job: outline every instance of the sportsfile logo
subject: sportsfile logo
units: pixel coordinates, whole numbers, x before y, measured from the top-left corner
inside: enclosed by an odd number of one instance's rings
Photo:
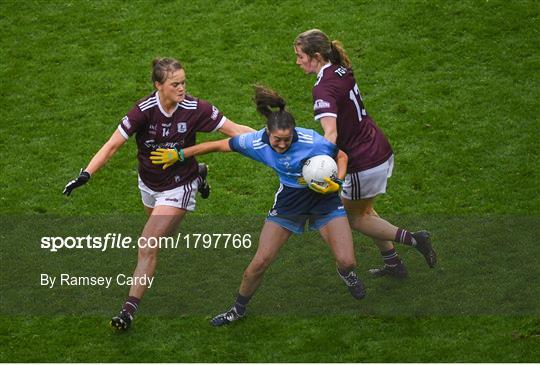
[[[108,233],[104,236],[94,236],[90,235],[82,236],[47,236],[41,237],[40,244],[40,248],[54,253],[63,250],[89,249],[103,252],[108,250],[121,249],[152,248],[168,249],[213,248],[251,248],[252,240],[251,234],[231,233],[178,233],[176,237],[171,236],[147,237],[142,236],[135,239],[130,236],[119,233]]]
[[[328,108],[330,107],[330,103],[321,99],[317,99],[314,104],[314,110],[316,110]]]

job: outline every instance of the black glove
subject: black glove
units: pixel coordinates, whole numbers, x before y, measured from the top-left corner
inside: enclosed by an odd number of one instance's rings
[[[67,183],[63,191],[63,194],[69,196],[74,189],[83,185],[89,181],[91,175],[87,172],[81,169],[80,174],[77,178]]]

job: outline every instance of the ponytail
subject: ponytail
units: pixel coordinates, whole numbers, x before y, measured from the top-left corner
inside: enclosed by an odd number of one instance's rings
[[[329,59],[331,63],[339,65],[351,70],[351,63],[345,51],[341,42],[336,40],[335,40],[330,43],[331,50]]]
[[[278,93],[271,89],[261,85],[255,85],[255,95],[253,99],[256,105],[257,111],[267,118],[267,127],[270,132],[274,131],[276,129],[289,129],[295,127],[294,117],[287,111],[285,109],[286,102]],[[274,111],[270,108],[278,108],[278,111]]]

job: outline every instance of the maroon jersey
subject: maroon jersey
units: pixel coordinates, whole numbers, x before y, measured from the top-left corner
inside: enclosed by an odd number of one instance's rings
[[[136,141],[138,149],[139,173],[141,179],[148,187],[155,191],[163,191],[172,189],[187,183],[198,175],[196,158],[189,158],[183,162],[177,162],[163,171],[162,165],[154,165],[149,158],[150,152],[158,148],[185,148],[196,144],[196,132],[211,132],[220,128],[226,119],[216,107],[203,100],[187,95],[171,114],[164,111],[157,96],[158,92],[155,92],[136,104],[120,122],[118,129],[127,140],[131,135],[136,134]]]
[[[331,116],[337,118],[337,146],[348,155],[348,172],[352,173],[369,169],[386,161],[392,154],[391,146],[385,136],[365,110],[357,84],[351,72],[345,68],[338,65],[328,64],[319,71],[316,84],[313,89],[314,113],[316,121],[325,116]]]

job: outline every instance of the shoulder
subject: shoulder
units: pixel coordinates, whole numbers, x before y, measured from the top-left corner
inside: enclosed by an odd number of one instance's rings
[[[153,92],[153,93],[137,101],[135,108],[137,108],[142,112],[158,106],[158,102],[157,97],[155,92]]]
[[[195,110],[201,107],[204,108],[204,107],[209,104],[205,101],[203,100],[190,95],[186,95],[183,101],[179,103],[179,106],[183,109],[191,110]]]
[[[339,87],[340,85],[347,84],[352,80],[354,80],[353,71],[342,66],[332,64],[326,68],[322,69],[318,76],[317,81],[314,88],[324,89],[325,88]]]
[[[306,144],[313,144],[316,137],[317,132],[311,129],[302,128],[300,127],[296,127],[295,129],[298,136],[298,142]]]
[[[178,105],[183,109],[188,110],[193,110],[199,112],[213,120],[218,120],[220,115],[220,110],[215,106],[206,100],[195,97],[190,95],[186,95],[185,99]]]
[[[262,149],[266,144],[263,139],[264,134],[266,129],[262,128],[264,129],[254,132],[242,134],[231,138],[230,140],[234,147],[233,150],[255,150]]]
[[[299,128],[297,128],[297,132],[299,137],[299,141],[302,139],[313,144],[317,144],[319,145],[321,144],[331,146],[335,146],[331,142],[327,140],[324,136],[320,134],[316,131],[311,129]]]

